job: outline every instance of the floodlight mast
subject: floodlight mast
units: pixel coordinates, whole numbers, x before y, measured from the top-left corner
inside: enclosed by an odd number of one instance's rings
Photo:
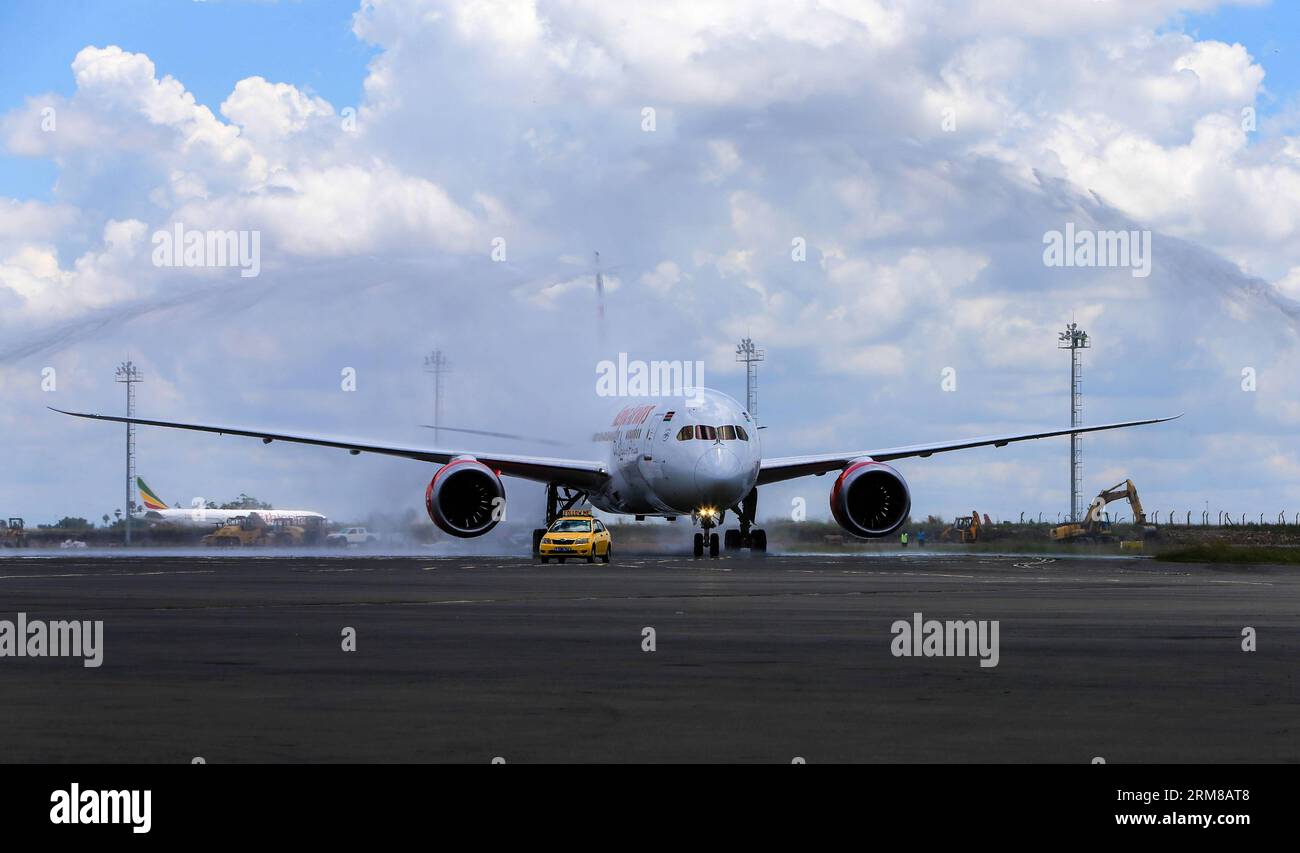
[[[125,532],[125,545],[131,545],[132,521],[132,514],[135,508],[134,493],[136,470],[135,437],[135,427],[133,423],[127,422],[126,454]],[[133,418],[135,413],[135,385],[142,381],[142,375],[132,361],[128,360],[118,366],[115,375],[115,382],[126,384],[127,394],[127,418]]]
[[[1077,323],[1071,321],[1062,332],[1058,333],[1058,348],[1071,350],[1071,428],[1082,427],[1081,365],[1080,350],[1091,347],[1088,333],[1078,328]],[[1070,520],[1076,523],[1083,522],[1082,461],[1082,436],[1078,433],[1071,433],[1070,470]]]
[[[746,364],[746,407],[756,426],[758,422],[758,406],[757,395],[758,391],[757,370],[757,364],[765,359],[765,350],[755,346],[751,338],[745,337],[737,347],[735,354],[735,361]]]

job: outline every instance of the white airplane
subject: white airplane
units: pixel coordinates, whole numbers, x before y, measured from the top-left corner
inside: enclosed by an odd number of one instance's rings
[[[137,485],[143,509],[133,513],[133,518],[153,524],[162,524],[186,528],[213,528],[237,519],[243,519],[255,514],[269,525],[279,521],[292,522],[307,519],[318,519],[323,526],[327,521],[325,516],[316,512],[303,510],[247,509],[222,509],[208,508],[206,504],[186,509],[170,507],[158,497],[141,478],[137,478]]]
[[[464,538],[482,536],[498,524],[505,498],[502,476],[541,482],[547,486],[546,526],[581,500],[609,513],[669,518],[689,515],[703,530],[694,534],[694,556],[719,554],[718,527],[729,509],[736,515],[738,527],[725,532],[725,547],[765,551],[766,533],[754,526],[760,486],[805,476],[840,472],[829,493],[833,518],[850,533],[861,538],[885,537],[901,527],[909,515],[911,499],[906,481],[887,461],[983,446],[1001,447],[1013,442],[1172,421],[1171,417],[896,447],[764,459],[756,426],[741,404],[723,393],[703,388],[690,396],[648,398],[625,404],[596,437],[609,445],[604,459],[571,459],[472,452],[367,443],[343,438],[53,410],[77,417],[260,438],[265,443],[284,441],[401,457],[440,465],[426,489],[425,504],[431,520],[447,533]],[[534,551],[543,531],[534,530]]]

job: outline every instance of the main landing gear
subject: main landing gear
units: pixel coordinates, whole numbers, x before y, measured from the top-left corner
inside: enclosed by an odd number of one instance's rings
[[[754,488],[741,503],[732,509],[738,518],[739,528],[726,530],[724,536],[724,545],[727,551],[749,548],[752,553],[764,553],[768,550],[765,530],[753,527],[757,509],[757,488]]]

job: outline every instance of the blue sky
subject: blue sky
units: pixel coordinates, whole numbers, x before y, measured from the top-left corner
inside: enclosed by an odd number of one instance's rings
[[[352,0],[300,0],[296,2],[262,2],[258,0],[213,0],[199,3],[186,0],[123,0],[119,2],[18,0],[0,4],[0,111],[12,110],[33,94],[52,91],[70,95],[75,87],[70,68],[71,58],[84,46],[114,44],[152,57],[160,75],[169,74],[181,80],[200,102],[216,109],[240,78],[257,75],[293,84],[337,104],[359,104],[368,61],[376,51],[358,41],[351,31],[351,17],[357,6]],[[57,173],[53,164],[8,156],[0,157],[0,190],[11,197],[49,199]]]
[[[147,367],[141,411],[420,442],[430,400],[420,358],[437,345],[453,358],[448,409],[462,425],[571,437],[574,420],[594,412],[591,366],[621,349],[635,358],[704,360],[712,385],[740,396],[744,381],[730,354],[747,333],[769,350],[762,377],[765,446],[772,455],[893,445],[1063,424],[1068,388],[1054,333],[1074,316],[1094,335],[1084,371],[1087,421],[1189,412],[1176,428],[1085,441],[1085,487],[1092,492],[1129,475],[1164,510],[1214,503],[1253,514],[1300,506],[1300,386],[1296,336],[1300,282],[1300,157],[1295,94],[1300,77],[1296,8],[1178,0],[899,4],[878,0],[832,9],[812,3],[663,4],[663,14],[595,2],[376,0],[355,20],[358,2],[15,2],[0,7],[0,280],[0,433],[18,455],[0,499],[32,516],[99,515],[119,502],[117,436],[92,425],[51,423],[45,405],[120,409],[107,369],[128,354]],[[236,442],[142,432],[142,472],[163,495],[249,493],[346,517],[377,505],[418,508],[428,471],[392,460],[344,460],[304,448],[258,452]],[[907,464],[917,512],[1015,514],[1064,507],[1064,442]],[[152,265],[150,235],[179,223],[206,229],[258,230],[264,251],[260,277]],[[1042,237],[1065,227],[1151,229],[1156,252],[1149,279],[1122,269],[1045,268]],[[596,334],[590,254],[599,248],[611,269],[604,334]],[[773,512],[799,496],[824,516],[825,480],[773,489]],[[339,393],[338,374],[351,366],[364,378],[356,394]],[[44,107],[57,109],[58,131],[40,130]],[[1259,111],[1258,130],[1240,128],[1243,107]],[[510,244],[506,263],[489,256],[495,238]],[[60,376],[57,392],[40,387],[45,367]],[[807,242],[807,261],[792,261],[792,238]]]
[[[1208,13],[1187,15],[1177,28],[1196,34],[1201,38],[1242,43],[1267,71],[1266,86],[1277,100],[1265,100],[1260,106],[1260,114],[1271,114],[1287,101],[1292,100],[1300,84],[1300,5],[1282,2],[1258,6],[1227,6]]]

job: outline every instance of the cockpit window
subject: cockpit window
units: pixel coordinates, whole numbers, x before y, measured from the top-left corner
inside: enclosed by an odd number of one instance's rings
[[[741,425],[733,425],[713,426],[696,424],[683,426],[677,434],[677,440],[684,441],[691,439],[713,441],[719,440],[728,441],[736,440],[749,441],[749,436],[746,430]]]

